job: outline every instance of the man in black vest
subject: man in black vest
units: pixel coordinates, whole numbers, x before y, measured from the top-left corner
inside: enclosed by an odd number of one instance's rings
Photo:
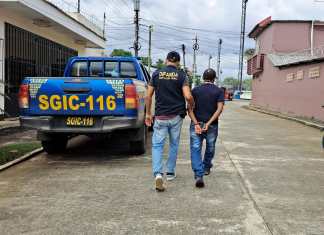
[[[194,106],[194,101],[190,89],[186,73],[178,69],[180,65],[180,55],[176,52],[172,51],[167,56],[166,63],[166,67],[159,70],[154,73],[148,87],[148,94],[146,100],[146,125],[151,127],[152,123],[151,107],[152,105],[152,97],[155,91],[156,104],[155,105],[155,116],[154,131],[152,139],[152,162],[153,174],[155,178],[156,191],[164,191],[165,189],[163,182],[163,150],[167,136],[169,136],[169,156],[166,165],[166,174],[167,180],[173,180],[176,176],[175,170],[182,124],[183,123],[183,119],[186,115],[186,100],[191,108]]]

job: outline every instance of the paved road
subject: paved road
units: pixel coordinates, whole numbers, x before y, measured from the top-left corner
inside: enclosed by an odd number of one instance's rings
[[[63,155],[50,156],[43,154],[0,174],[0,222],[1,234],[179,234],[324,234],[324,153],[320,147],[321,134],[317,130],[292,122],[240,108],[241,103],[228,103],[221,125],[221,130],[215,171],[206,179],[207,187],[202,190],[194,188],[189,156],[188,121],[185,123],[177,171],[178,175],[176,181],[168,184],[166,193],[158,193],[154,192],[150,169],[150,150],[145,156],[127,156],[127,146],[112,140],[107,143],[96,144],[83,137],[77,138],[71,141],[68,152]]]

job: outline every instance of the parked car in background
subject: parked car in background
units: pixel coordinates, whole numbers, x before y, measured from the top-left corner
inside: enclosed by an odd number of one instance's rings
[[[252,91],[242,91],[240,95],[240,99],[247,100],[251,100],[252,98]]]
[[[224,92],[224,96],[225,100],[230,101],[234,100],[233,99],[233,93],[232,89],[228,89],[225,87],[220,87],[222,88]]]
[[[235,90],[233,96],[234,99],[240,99],[240,94],[242,93],[238,90]]]

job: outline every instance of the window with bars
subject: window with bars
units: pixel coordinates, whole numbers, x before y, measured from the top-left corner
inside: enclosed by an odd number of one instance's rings
[[[14,92],[14,93],[18,92],[19,86],[23,78],[27,76],[33,77],[44,76],[63,76],[65,65],[70,57],[78,55],[78,52],[74,50],[37,35],[8,23],[5,26],[6,48],[5,55],[7,92],[9,93]]]

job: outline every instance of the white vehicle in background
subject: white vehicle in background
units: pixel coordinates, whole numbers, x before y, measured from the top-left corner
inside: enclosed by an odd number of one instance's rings
[[[251,100],[252,98],[252,91],[242,91],[240,95],[240,99],[247,100]]]

